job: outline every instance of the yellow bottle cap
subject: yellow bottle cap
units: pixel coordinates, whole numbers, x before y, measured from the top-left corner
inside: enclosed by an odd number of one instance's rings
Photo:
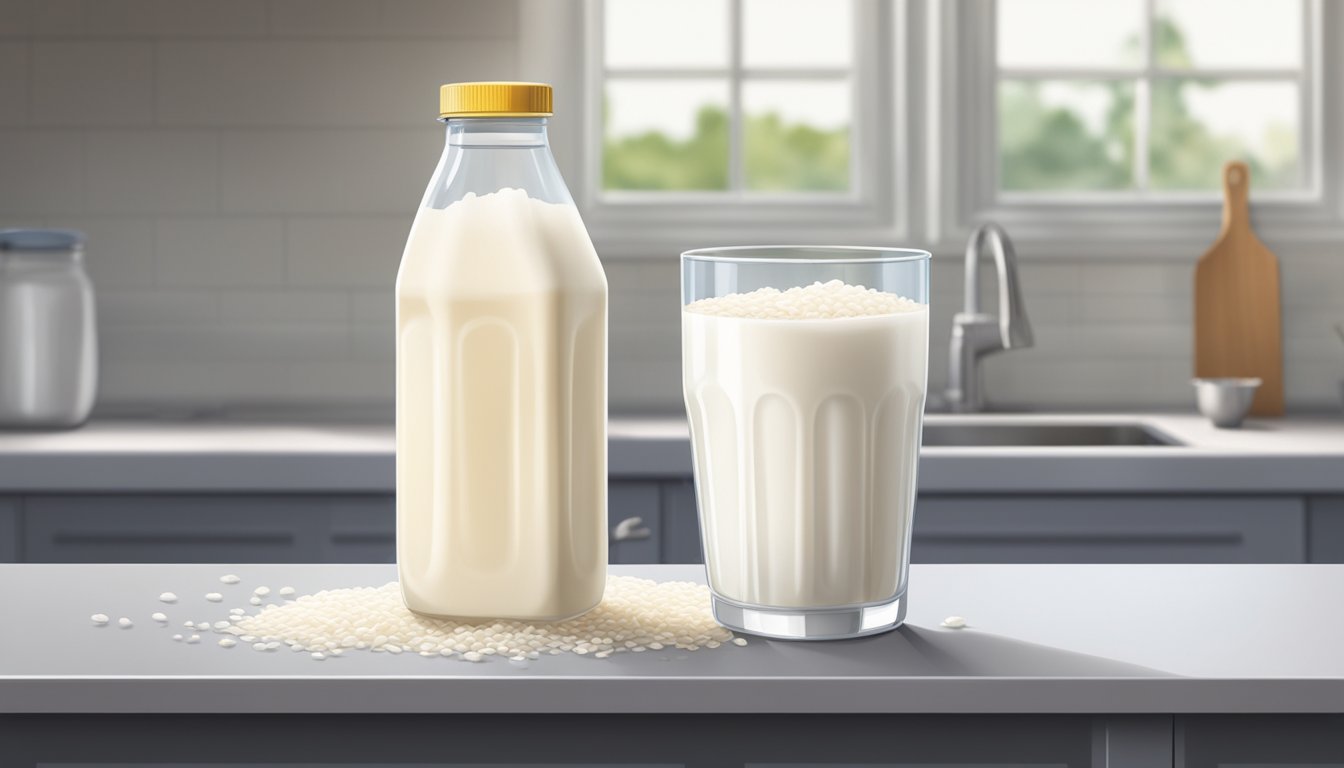
[[[543,117],[552,115],[552,88],[549,84],[514,82],[467,82],[441,85],[440,94],[440,117]]]

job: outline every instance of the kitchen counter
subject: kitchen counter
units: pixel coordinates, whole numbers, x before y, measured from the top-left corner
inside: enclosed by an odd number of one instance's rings
[[[913,565],[907,626],[885,635],[843,642],[793,643],[751,638],[747,646],[623,655],[604,660],[568,655],[542,658],[522,668],[495,657],[477,665],[444,658],[352,652],[317,663],[304,654],[218,647],[211,632],[196,646],[170,640],[185,619],[218,621],[246,603],[255,585],[294,585],[301,594],[323,588],[380,584],[396,577],[392,566],[204,565],[0,565],[0,713],[1150,713],[1343,713],[1344,698],[1344,566],[1223,566]],[[612,571],[662,580],[703,580],[703,569],[695,566],[616,566]],[[968,629],[946,630],[938,624],[949,613],[967,617]],[[182,602],[167,606],[156,600],[163,590],[176,591]],[[93,627],[88,616],[101,611],[112,618],[111,626]],[[241,585],[221,585],[217,577],[228,571],[243,576]],[[160,626],[148,614],[161,609],[171,620]],[[207,603],[203,594],[223,591],[224,603]],[[133,618],[131,630],[115,626],[119,616]]]
[[[394,482],[394,433],[387,423],[286,423],[192,420],[98,420],[70,432],[0,432],[0,492],[315,492],[392,493]],[[1249,421],[1242,430],[1216,430],[1198,416],[1173,414],[987,414],[971,416],[930,415],[927,422],[1144,423],[1180,442],[1180,446],[1086,447],[928,447],[921,453],[920,484],[922,493],[1212,492],[1329,493],[1344,491],[1344,419],[1333,415]],[[687,426],[681,418],[616,418],[610,423],[610,474],[615,478],[686,478],[692,473]]]

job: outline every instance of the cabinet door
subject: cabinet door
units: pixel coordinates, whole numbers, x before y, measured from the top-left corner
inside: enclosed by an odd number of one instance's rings
[[[396,524],[395,497],[390,495],[363,495],[331,500],[327,505],[327,530],[323,541],[322,561],[330,563],[394,563],[396,558]]]
[[[11,563],[19,561],[19,519],[21,499],[13,497],[0,497],[0,563]]]
[[[659,562],[661,539],[660,489],[658,483],[651,481],[616,481],[610,483],[608,491],[609,562],[615,564],[642,564]]]
[[[1308,520],[1309,540],[1308,563],[1344,563],[1344,497],[1332,496],[1330,497],[1313,497],[1308,500]]]
[[[28,497],[24,507],[24,555],[27,562],[218,562],[241,563],[274,562],[320,562],[320,544],[326,514],[326,500],[301,497],[190,495],[154,496],[80,496]]]
[[[959,497],[921,497],[916,510],[912,556],[914,562],[942,563],[1305,563],[1305,511],[1302,499],[1294,497],[1051,496]]]
[[[1281,766],[1297,766],[1301,768],[1344,768],[1344,715],[1295,714],[1291,715],[1186,715],[1175,718],[1175,739],[1174,762],[1180,768],[1217,768]]]
[[[686,480],[674,482],[663,482],[662,487],[662,508],[663,540],[661,563],[704,563],[700,534],[697,505],[693,482]]]

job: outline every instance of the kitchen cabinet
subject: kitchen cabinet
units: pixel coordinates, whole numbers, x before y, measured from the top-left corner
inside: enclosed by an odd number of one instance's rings
[[[1223,766],[1312,766],[1316,768],[1340,768],[1344,764],[1344,716],[1336,714],[1266,715],[1225,715],[1187,715],[1176,718],[1173,763],[1178,768],[1216,768]]]
[[[321,533],[319,546],[320,562],[345,563],[395,563],[396,530],[395,519],[395,497],[383,495],[370,495],[320,500],[317,504],[328,513],[322,516],[327,529]]]
[[[327,549],[324,537],[333,513],[349,509],[354,502],[346,497],[325,498],[241,495],[82,495],[29,497],[24,504],[23,560],[29,562],[223,562],[246,563],[271,562],[321,562]]]
[[[917,502],[912,551],[913,562],[942,563],[1128,563],[1308,563],[1305,500],[1295,496],[1247,496],[1101,495],[1075,494],[1067,495],[922,495]],[[700,562],[695,502],[690,482],[665,496],[665,530],[677,529],[680,540],[694,540],[697,559],[666,560],[662,562]],[[1344,563],[1344,502],[1342,498],[1334,520],[1339,556]]]
[[[615,564],[660,563],[662,538],[660,491],[658,483],[650,481],[618,481],[610,483],[608,491],[608,520],[609,562]]]
[[[704,563],[693,480],[666,482],[662,484],[663,531],[662,563],[698,564]]]
[[[1344,562],[1344,497],[1103,494],[956,495],[931,493],[918,499],[913,550],[914,562],[1272,563]],[[395,558],[395,500],[390,494],[268,494],[42,494],[0,497],[0,562],[393,562]],[[609,546],[611,563],[703,563],[693,483],[681,478],[613,479],[609,489]]]
[[[1344,563],[1344,496],[1321,496],[1308,499],[1308,534],[1309,562],[1318,563]]]
[[[1289,563],[1306,562],[1306,525],[1303,499],[1286,497],[1088,496],[1087,495],[1013,497],[945,496],[921,498],[917,506],[912,553],[915,562],[940,563]]]
[[[1170,744],[1164,762],[1121,760],[1132,755],[1104,741],[1107,730],[1094,727],[1094,718],[1085,715],[987,716],[757,714],[753,713],[675,714],[434,714],[397,712],[362,715],[285,714],[134,714],[103,718],[85,715],[0,715],[0,737],[10,745],[10,754],[25,765],[62,764],[195,764],[203,754],[237,768],[298,768],[318,762],[361,768],[403,763],[458,768],[498,765],[543,768],[585,765],[600,768],[920,768],[995,768],[1125,766],[1129,768],[1171,768]],[[445,756],[444,744],[452,744],[451,756]]]
[[[21,499],[0,497],[0,562],[14,562],[18,560],[20,528],[20,511]]]
[[[649,480],[635,481],[613,481],[609,490],[610,562],[616,564],[673,563],[682,564],[703,562],[693,484],[690,480]]]
[[[1344,766],[1344,717],[1337,715],[901,715],[629,714],[446,714],[399,713],[381,715],[259,714],[89,715],[0,715],[0,735],[8,755],[26,765],[54,763],[192,763],[203,753],[237,766],[298,767],[323,759],[358,768],[386,765],[389,760],[463,767],[503,761],[540,767],[582,764],[598,766],[665,765],[772,768],[885,768],[1030,766],[1160,768],[1218,768],[1222,766]],[[454,761],[443,762],[443,740],[454,743]],[[85,738],[68,738],[76,730]],[[534,738],[515,738],[522,731]]]

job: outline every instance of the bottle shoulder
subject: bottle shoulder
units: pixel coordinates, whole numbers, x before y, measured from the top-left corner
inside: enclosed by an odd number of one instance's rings
[[[606,277],[592,243],[574,206],[529,200],[477,202],[486,198],[461,201],[445,209],[421,208],[413,224],[399,268],[397,289],[399,294],[430,293],[438,295],[503,294],[558,290],[606,293]]]

